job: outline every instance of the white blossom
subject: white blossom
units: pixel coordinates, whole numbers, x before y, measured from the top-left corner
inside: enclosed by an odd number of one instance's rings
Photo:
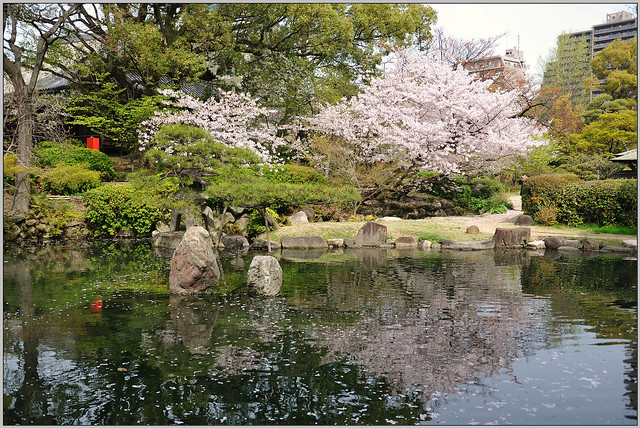
[[[361,154],[361,162],[369,162],[383,159],[393,152],[403,151],[407,160],[424,168],[445,173],[456,172],[469,160],[481,156],[499,159],[522,153],[528,148],[538,144],[533,136],[536,132],[533,122],[518,115],[518,91],[493,91],[489,89],[492,82],[476,80],[463,68],[454,69],[447,64],[407,51],[396,52],[398,62],[394,70],[385,77],[375,79],[357,96],[334,105],[327,105],[315,116],[307,119],[311,127],[318,131],[345,141]]]

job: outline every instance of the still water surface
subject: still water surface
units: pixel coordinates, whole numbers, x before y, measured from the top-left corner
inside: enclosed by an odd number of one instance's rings
[[[199,297],[173,297],[168,294],[168,255],[154,254],[148,242],[120,244],[93,243],[80,250],[53,246],[37,249],[4,248],[3,327],[4,424],[184,424],[303,425],[404,424],[637,425],[637,261],[615,256],[582,257],[518,252],[449,253],[412,251],[358,250],[341,254],[277,253],[284,273],[283,295],[273,298],[250,297],[243,285],[252,255],[221,254],[225,280],[222,292]]]

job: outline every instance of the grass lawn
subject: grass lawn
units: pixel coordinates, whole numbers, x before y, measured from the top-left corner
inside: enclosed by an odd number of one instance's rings
[[[402,236],[413,236],[416,240],[427,239],[433,242],[439,242],[443,240],[466,241],[480,241],[491,240],[496,227],[515,227],[513,222],[504,221],[505,217],[478,216],[462,217],[455,217],[438,217],[416,220],[386,221],[376,221],[388,227],[388,236],[392,241]],[[285,236],[304,236],[317,235],[325,239],[338,238],[355,238],[358,231],[365,222],[321,222],[290,226],[285,226],[276,231],[270,232],[270,239],[278,241]],[[604,233],[586,228],[574,228],[566,226],[531,226],[532,239],[539,239],[554,236],[578,239],[590,237],[606,245],[620,245],[622,240],[638,238],[636,234],[618,234]],[[480,234],[471,235],[466,233],[466,227],[472,224],[480,224]],[[495,218],[495,222],[491,221]]]

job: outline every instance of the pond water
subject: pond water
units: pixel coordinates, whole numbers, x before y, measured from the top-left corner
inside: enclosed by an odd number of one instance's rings
[[[148,241],[117,244],[93,243],[80,248],[4,248],[3,330],[4,424],[88,424],[217,425],[396,424],[637,425],[637,260],[613,256],[567,256],[556,253],[496,252],[454,253],[370,249],[318,254],[304,252],[276,253],[284,272],[283,294],[274,298],[250,297],[243,285],[252,254],[220,254],[225,276],[221,291],[196,298],[168,295],[168,255],[155,254]]]

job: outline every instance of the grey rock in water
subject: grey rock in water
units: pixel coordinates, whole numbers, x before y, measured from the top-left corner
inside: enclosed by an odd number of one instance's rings
[[[375,247],[385,243],[387,239],[387,227],[383,225],[377,223],[371,222],[366,222],[360,229],[355,239],[355,245],[356,247],[360,246],[365,247],[371,246]]]
[[[546,247],[545,242],[541,240],[536,240],[534,241],[528,242],[526,246],[527,249],[538,250],[544,250]]]
[[[563,246],[567,246],[572,247],[579,249],[582,249],[583,245],[583,244],[581,241],[572,239],[565,239],[563,245]]]
[[[250,248],[254,250],[268,250],[268,244],[266,239],[257,238],[251,243]],[[270,240],[271,248],[271,250],[279,249],[281,245],[278,242]]]
[[[444,240],[441,245],[441,249],[446,250],[471,251],[485,250],[489,249],[493,249],[495,245],[493,241],[458,241]]]
[[[275,296],[279,294],[282,286],[282,270],[277,260],[272,256],[255,256],[252,260],[247,275],[247,282],[250,292],[264,296]]]
[[[600,247],[600,243],[590,238],[586,239],[582,241],[584,251],[599,251]]]
[[[418,248],[425,250],[430,250],[432,246],[432,245],[431,241],[427,240],[423,240],[418,242]]]
[[[634,254],[636,251],[636,249],[631,247],[623,246],[605,246],[599,250],[600,252],[609,253]]]
[[[417,242],[413,237],[409,236],[404,236],[406,237],[400,237],[396,240],[395,245],[396,248],[401,249],[408,249],[415,248],[419,247]]]
[[[330,248],[342,248],[344,245],[344,239],[334,238],[336,239],[329,239],[328,238],[327,243]]]
[[[326,241],[322,237],[318,236],[301,236],[297,237],[283,237],[281,240],[282,248],[285,249],[295,248],[302,249],[327,248],[328,246]]]
[[[508,248],[519,247],[523,247],[530,241],[531,233],[530,228],[519,227],[521,228],[496,228],[493,240],[496,248],[504,247]]]
[[[555,237],[550,237],[548,238],[544,238],[544,241],[546,248],[552,249],[556,249],[564,245],[564,239]]]
[[[171,260],[171,269],[169,277],[169,286],[171,294],[190,294],[205,290],[211,286],[218,283],[220,274],[213,249],[213,244],[209,234],[203,227],[196,226],[188,228],[176,249]]]
[[[356,246],[356,240],[353,238],[347,238],[343,240],[343,243],[346,248],[355,248]]]
[[[230,250],[241,250],[249,248],[249,244],[247,239],[243,236],[239,235],[224,235],[221,241],[223,244],[225,249]]]

